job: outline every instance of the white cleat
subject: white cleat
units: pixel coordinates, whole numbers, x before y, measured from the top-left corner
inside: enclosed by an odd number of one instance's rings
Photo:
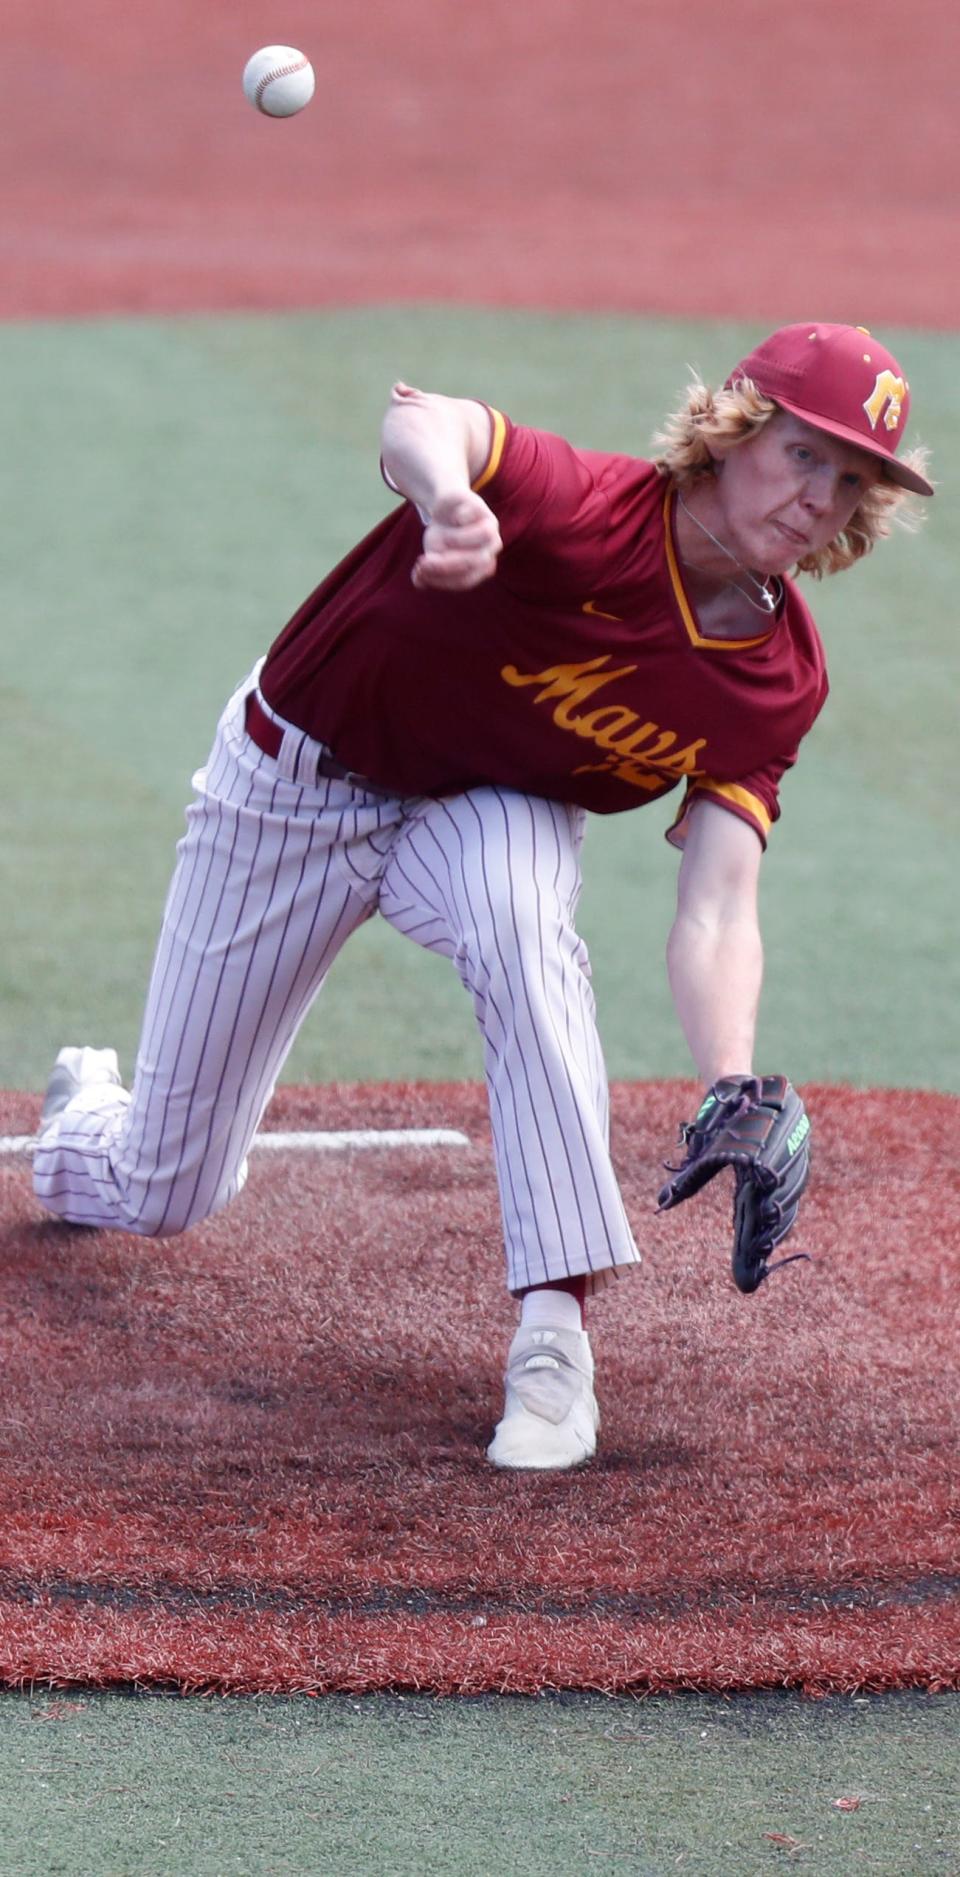
[[[505,1410],[487,1450],[487,1457],[495,1466],[518,1469],[559,1469],[579,1466],[594,1457],[599,1414],[593,1388],[594,1365],[587,1334],[581,1331],[521,1326],[516,1332],[507,1358]]]
[[[86,1046],[68,1046],[60,1050],[47,1085],[41,1116],[40,1129],[41,1133],[65,1110],[68,1105],[82,1090],[93,1087],[122,1086],[116,1051],[110,1048],[98,1049]]]

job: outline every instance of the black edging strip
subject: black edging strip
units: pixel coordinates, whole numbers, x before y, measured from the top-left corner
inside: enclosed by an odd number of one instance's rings
[[[503,1592],[393,1587],[354,1592],[316,1592],[225,1583],[204,1586],[158,1582],[140,1585],[50,1577],[31,1579],[0,1573],[0,1602],[32,1606],[62,1603],[126,1612],[160,1610],[173,1614],[225,1611],[255,1615],[272,1613],[361,1618],[442,1616],[469,1619],[520,1616],[571,1621],[606,1619],[653,1623],[707,1613],[728,1613],[741,1621],[750,1608],[784,1614],[813,1615],[819,1612],[877,1610],[949,1603],[960,1597],[960,1576],[935,1573],[907,1579],[826,1584],[794,1582],[708,1586],[698,1590],[635,1594],[597,1591],[577,1597],[534,1587]]]

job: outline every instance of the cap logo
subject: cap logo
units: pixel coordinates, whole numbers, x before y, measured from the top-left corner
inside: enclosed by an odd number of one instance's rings
[[[872,393],[863,406],[872,430],[876,429],[882,415],[885,429],[894,430],[899,426],[903,404],[906,394],[906,386],[903,378],[897,376],[887,368],[878,374]]]

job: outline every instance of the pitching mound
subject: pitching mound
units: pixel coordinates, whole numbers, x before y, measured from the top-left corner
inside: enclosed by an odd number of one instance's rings
[[[64,1228],[35,1207],[25,1160],[0,1160],[3,1446],[0,1458],[0,1680],[275,1691],[395,1688],[433,1690],[863,1688],[960,1686],[960,1333],[960,1100],[930,1093],[858,1095],[856,1139],[843,1089],[806,1090],[816,1122],[816,1168],[794,1244],[812,1254],[745,1300],[728,1276],[728,1191],[716,1186],[674,1215],[653,1214],[659,1167],[696,1092],[680,1084],[615,1090],[614,1148],[646,1264],[591,1308],[603,1426],[599,1460],[581,1475],[502,1476],[482,1454],[501,1403],[501,1363],[515,1313],[502,1291],[498,1220],[483,1093],[478,1088],[430,1085],[283,1091],[270,1110],[271,1128],[461,1127],[470,1147],[254,1155],[249,1187],[229,1213],[177,1240],[158,1243]],[[34,1096],[0,1100],[0,1132],[29,1133],[38,1115]]]

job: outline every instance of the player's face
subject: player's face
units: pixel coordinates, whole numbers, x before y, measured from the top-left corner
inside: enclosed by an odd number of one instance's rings
[[[780,410],[754,439],[731,450],[723,459],[715,488],[726,533],[720,535],[746,565],[767,575],[784,573],[802,557],[821,550],[845,528],[867,489],[879,478],[879,468],[869,455]]]

